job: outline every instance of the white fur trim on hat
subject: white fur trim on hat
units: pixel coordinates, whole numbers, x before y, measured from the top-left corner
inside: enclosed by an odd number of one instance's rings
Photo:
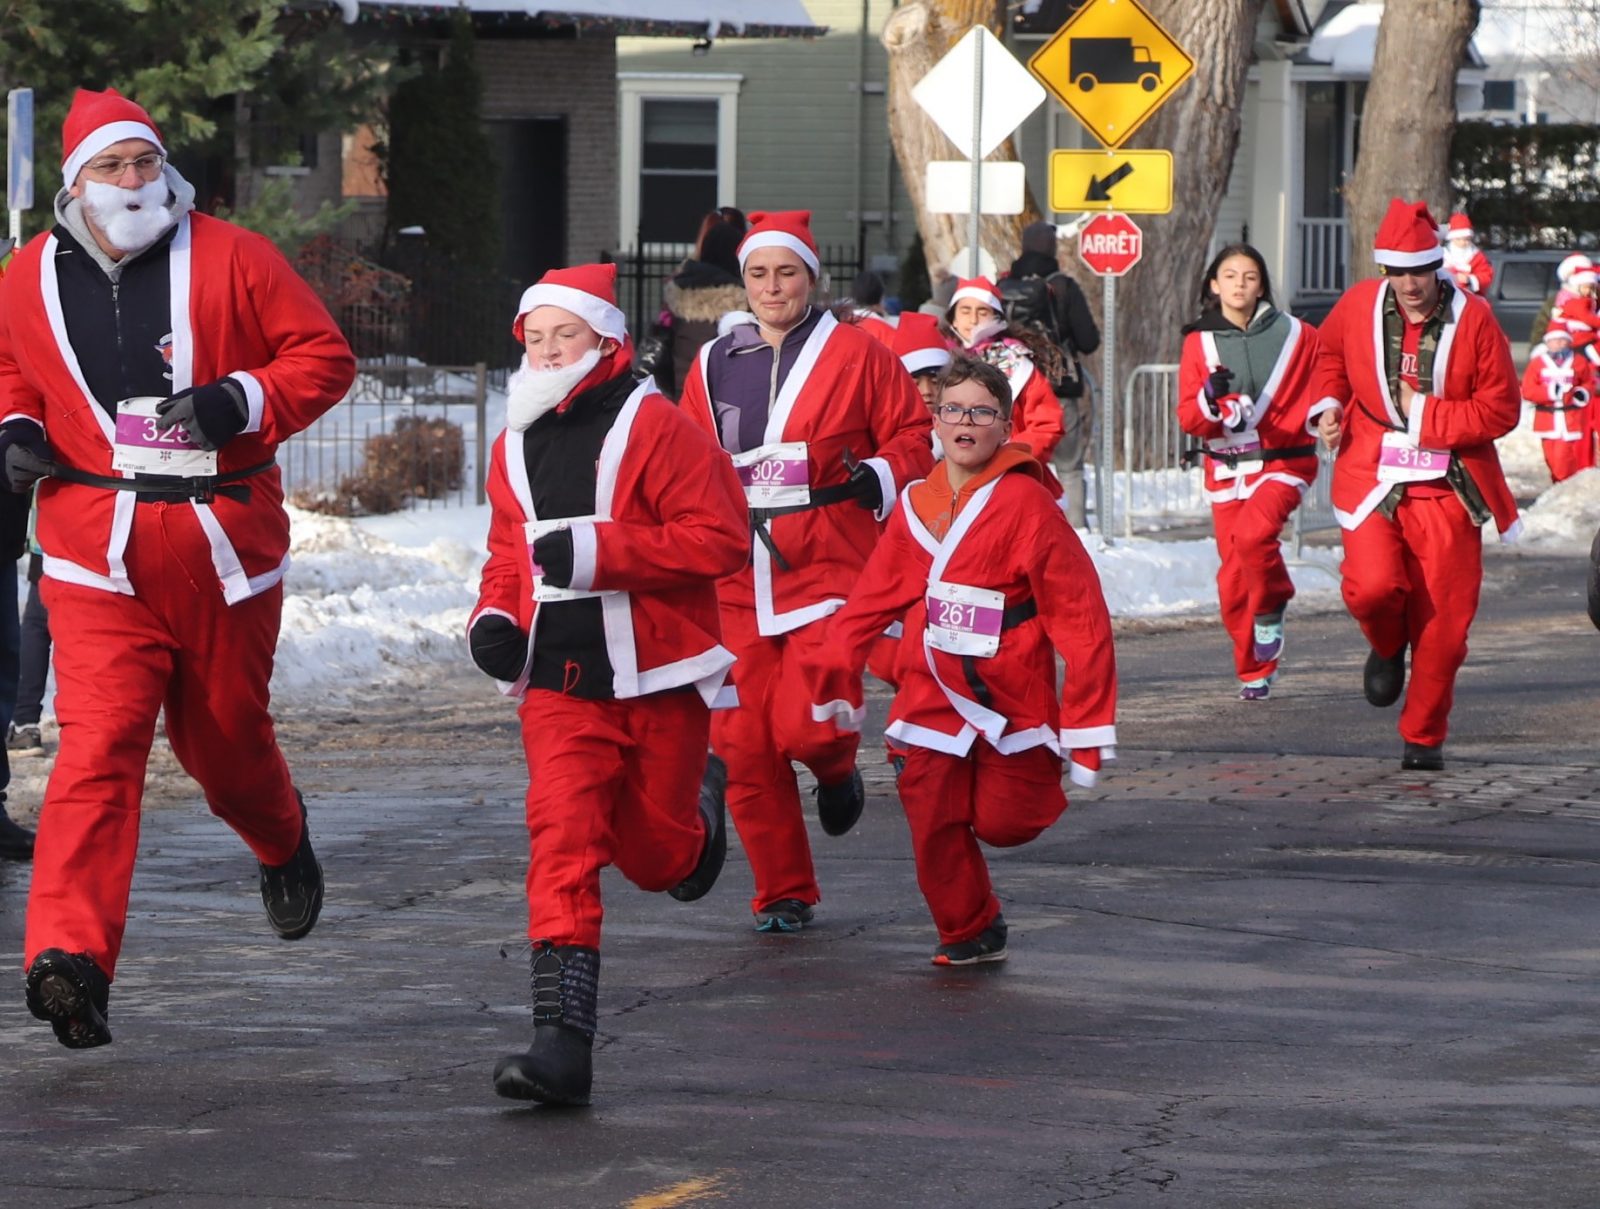
[[[940,369],[949,364],[952,355],[948,349],[938,348],[927,348],[912,351],[901,356],[902,362],[907,371],[913,375],[933,369]]]
[[[161,154],[166,155],[166,151],[156,131],[146,123],[130,120],[109,123],[97,128],[81,140],[63,165],[62,179],[69,185],[74,184],[80,171],[90,160],[113,144],[129,139],[139,138],[151,142]]]
[[[568,286],[541,282],[530,287],[522,294],[517,318],[520,319],[541,306],[554,306],[578,315],[600,336],[624,341],[627,337],[625,316],[619,308],[590,293]]]
[[[975,286],[969,286],[958,289],[952,294],[948,310],[952,312],[957,302],[963,299],[969,299],[980,302],[998,314],[1003,313],[1003,305],[997,294]]]
[[[739,264],[742,272],[753,251],[766,247],[782,247],[795,253],[807,265],[814,276],[820,274],[820,262],[816,253],[798,237],[782,230],[769,230],[751,233],[744,241],[739,250]]]
[[[1375,250],[1373,255],[1376,263],[1385,267],[1408,268],[1419,267],[1443,260],[1443,250],[1435,245],[1435,248],[1412,251],[1404,251],[1380,248]]]

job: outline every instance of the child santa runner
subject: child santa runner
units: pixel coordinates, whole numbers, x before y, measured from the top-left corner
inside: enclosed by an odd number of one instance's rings
[[[1539,436],[1553,482],[1561,482],[1580,470],[1596,466],[1596,422],[1592,399],[1596,369],[1587,358],[1575,354],[1570,333],[1557,321],[1545,332],[1542,347],[1532,356],[1522,382],[1522,397],[1534,408],[1533,431]]]
[[[535,1032],[529,1051],[503,1059],[494,1070],[499,1095],[567,1104],[589,1102],[598,984],[602,868],[614,864],[634,885],[688,902],[706,894],[722,868],[726,843],[720,772],[701,790],[712,703],[722,689],[734,656],[721,644],[715,582],[746,562],[747,523],[739,481],[712,440],[645,381],[636,384],[630,373],[633,350],[614,296],[615,265],[590,265],[551,271],[523,295],[513,330],[527,355],[507,394],[508,426],[491,455],[489,556],[468,633],[473,661],[516,698],[530,778],[525,811],[531,846],[527,878]]]
[[[909,750],[898,788],[913,836],[918,881],[938,928],[936,966],[1003,960],[1008,933],[978,841],[1005,848],[1029,842],[1057,820],[1068,804],[1061,785],[1062,755],[1069,752],[1074,783],[1091,785],[1102,759],[1114,755],[1116,674],[1110,622],[1094,566],[1044,481],[1042,467],[1026,448],[1010,443],[1012,402],[1006,376],[994,367],[963,355],[942,374],[936,424],[946,455],[926,479],[908,486],[847,605],[829,620],[824,640],[806,664],[815,717],[859,728],[863,719],[862,664],[888,619],[905,615],[905,634],[887,736]],[[1064,692],[1056,695],[1056,653],[1067,664]]]

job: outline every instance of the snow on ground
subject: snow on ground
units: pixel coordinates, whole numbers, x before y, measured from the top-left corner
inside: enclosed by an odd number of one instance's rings
[[[467,661],[464,627],[474,604],[488,521],[487,507],[438,508],[351,520],[291,509],[293,544],[273,691],[284,698],[357,694],[374,682],[427,674],[428,667]],[[1084,536],[1114,617],[1140,619],[1215,612],[1217,555],[1212,541],[1119,540],[1106,550],[1094,535]],[[1337,550],[1308,549],[1304,559],[1290,564],[1303,605],[1337,601]]]
[[[1587,553],[1600,525],[1600,469],[1587,469],[1545,490],[1534,503],[1522,511],[1524,530],[1523,542],[1541,549],[1562,552]]]

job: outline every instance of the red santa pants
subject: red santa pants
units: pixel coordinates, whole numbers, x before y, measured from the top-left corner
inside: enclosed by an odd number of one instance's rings
[[[995,847],[1015,847],[1033,840],[1061,816],[1068,804],[1061,782],[1061,759],[1043,746],[1004,756],[980,738],[964,758],[918,747],[911,750],[897,786],[911,830],[918,883],[934,919],[942,944],[974,940],[1001,911],[978,840]]]
[[[534,688],[518,708],[530,779],[525,808],[531,848],[526,883],[529,912],[529,939],[598,949],[602,922],[600,871],[613,863],[636,886],[655,893],[673,888],[692,872],[705,845],[705,828],[697,806],[709,728],[709,710],[693,688],[625,700],[592,701]]]
[[[1258,662],[1253,655],[1255,616],[1279,612],[1294,595],[1294,587],[1282,555],[1280,537],[1283,527],[1301,499],[1301,491],[1282,482],[1264,481],[1245,499],[1212,504],[1214,528],[1221,564],[1216,576],[1222,621],[1233,642],[1236,671],[1241,682],[1269,677],[1276,669],[1278,661]]]
[[[1374,511],[1356,529],[1343,532],[1342,596],[1372,648],[1386,658],[1408,644],[1411,650],[1409,676],[1398,728],[1404,742],[1439,745],[1446,739],[1456,674],[1467,656],[1469,628],[1478,606],[1482,574],[1482,536],[1455,495],[1406,495],[1391,520]]]
[[[1577,441],[1542,440],[1544,456],[1554,482],[1561,482],[1582,470],[1596,466],[1595,436],[1587,432],[1585,438]]]
[[[820,900],[793,761],[803,763],[822,784],[836,784],[848,778],[855,765],[859,734],[839,730],[833,722],[816,723],[810,715],[810,691],[800,668],[802,656],[820,646],[824,626],[821,621],[773,638],[758,635],[754,610],[722,608],[723,642],[738,658],[733,674],[739,697],[738,708],[715,713],[710,731],[713,750],[725,761],[728,771],[728,808],[750,862],[754,878],[753,911],[784,898],[814,904]]]
[[[25,961],[47,948],[86,953],[110,976],[120,951],[136,854],[146,766],[159,710],[165,709],[167,735],[180,765],[200,784],[211,811],[238,833],[261,863],[280,864],[292,857],[302,834],[302,812],[271,722],[269,686],[282,606],[281,585],[232,606],[225,604],[205,537],[189,504],[138,504],[125,558],[134,597],[46,578],[40,587],[52,621],[60,743],[41,810],[26,925]]]

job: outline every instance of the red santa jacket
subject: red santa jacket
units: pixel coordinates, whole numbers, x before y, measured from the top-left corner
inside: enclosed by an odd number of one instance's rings
[[[814,717],[859,729],[864,716],[861,672],[868,652],[888,621],[903,614],[905,630],[895,669],[898,686],[886,735],[897,742],[964,756],[979,735],[999,752],[1009,754],[1039,746],[1073,754],[1072,779],[1090,785],[1101,758],[1115,756],[1116,662],[1110,623],[1095,567],[1042,479],[1042,467],[1014,444],[997,454],[997,473],[975,487],[942,539],[936,539],[911,498],[945,475],[943,462],[926,482],[907,488],[846,607],[829,620],[825,640],[805,670],[812,692]],[[941,621],[960,625],[961,597],[980,599],[987,592],[1009,612],[1034,613],[999,630],[998,649],[990,656],[966,656],[939,647],[948,644]],[[1066,663],[1064,693],[1057,698],[1055,653]],[[930,628],[930,596],[936,624]]]
[[[1390,492],[1392,484],[1378,481],[1377,468],[1383,435],[1392,430],[1405,431],[1418,448],[1451,451],[1471,477],[1505,540],[1513,540],[1520,530],[1516,505],[1504,477],[1493,441],[1515,427],[1521,412],[1518,383],[1506,339],[1486,302],[1461,290],[1449,290],[1448,312],[1435,357],[1431,390],[1413,400],[1409,420],[1401,415],[1384,370],[1383,309],[1389,288],[1386,280],[1379,278],[1358,282],[1341,296],[1319,330],[1320,344],[1307,429],[1314,429],[1322,411],[1342,407],[1342,432],[1335,463],[1331,498],[1341,528],[1356,529]]]
[[[759,634],[777,636],[823,618],[840,608],[877,542],[881,521],[893,507],[901,485],[927,472],[932,464],[931,420],[913,381],[892,351],[856,326],[838,323],[831,314],[822,314],[769,409],[765,442],[806,442],[810,489],[843,484],[848,477],[843,458],[847,449],[878,475],[884,502],[878,517],[849,501],[775,517],[769,523],[769,536],[789,567],[778,565],[762,541],[751,541],[748,565],[718,585],[723,606],[755,610]],[[721,444],[706,386],[707,362],[720,340],[704,344],[685,384],[679,407]]]
[[[693,684],[707,704],[732,704],[730,694],[718,700],[734,657],[721,643],[715,582],[747,561],[748,528],[740,482],[718,448],[646,379],[629,396],[602,444],[598,469],[594,521],[571,522],[574,554],[572,589],[601,591],[608,656],[616,698],[632,698]],[[481,576],[479,600],[466,629],[490,612],[511,619],[529,635],[527,657],[517,682],[499,682],[504,694],[521,697],[533,662],[538,604],[534,601],[531,554],[523,525],[536,519],[524,458],[523,434],[507,430],[493,444],[487,489],[491,506],[487,561]]]
[[[1600,312],[1596,311],[1593,300],[1582,294],[1570,294],[1565,300],[1559,301],[1552,320],[1562,322],[1571,334],[1575,349],[1584,349],[1595,341],[1600,332]]]
[[[1456,284],[1463,289],[1477,295],[1486,294],[1492,282],[1494,273],[1492,265],[1485,254],[1474,246],[1467,256],[1459,256],[1446,245],[1443,264]]]
[[[1318,344],[1316,332],[1307,324],[1289,315],[1290,331],[1262,389],[1254,400],[1250,419],[1243,431],[1234,434],[1224,425],[1222,412],[1204,393],[1207,376],[1221,364],[1211,331],[1192,331],[1184,339],[1179,369],[1177,416],[1182,430],[1207,442],[1208,448],[1240,450],[1259,444],[1262,451],[1311,448],[1308,456],[1267,460],[1231,468],[1223,461],[1205,458],[1205,494],[1212,503],[1248,499],[1263,482],[1280,481],[1303,491],[1315,480],[1318,468],[1314,438],[1308,435],[1307,420],[1311,403],[1310,387]]]
[[[1026,345],[1003,334],[997,338],[981,341],[968,351],[1004,371],[1011,388],[1013,399],[1012,442],[1027,447],[1041,463],[1048,464],[1065,431],[1062,405],[1044,374],[1038,371]]]
[[[1560,362],[1541,348],[1530,361],[1522,381],[1522,398],[1534,407],[1533,431],[1544,440],[1577,441],[1591,439],[1594,428],[1594,404],[1592,400],[1596,379],[1595,368],[1587,358],[1573,352]]]
[[[355,377],[351,348],[313,291],[265,237],[205,215],[187,214],[180,220],[170,248],[173,392],[229,376],[243,387],[249,408],[247,427],[219,452],[219,475],[269,461],[282,441],[300,431],[343,398]],[[56,237],[48,233],[36,237],[17,255],[0,286],[0,424],[21,415],[41,424],[59,462],[81,471],[112,477],[114,420],[89,392],[65,329],[55,270]],[[58,579],[132,596],[123,556],[134,518],[135,494],[47,478],[39,485],[37,538],[44,552],[44,573]],[[228,604],[249,598],[280,582],[288,564],[289,526],[277,469],[250,476],[248,496],[191,503],[210,542],[213,564]]]

